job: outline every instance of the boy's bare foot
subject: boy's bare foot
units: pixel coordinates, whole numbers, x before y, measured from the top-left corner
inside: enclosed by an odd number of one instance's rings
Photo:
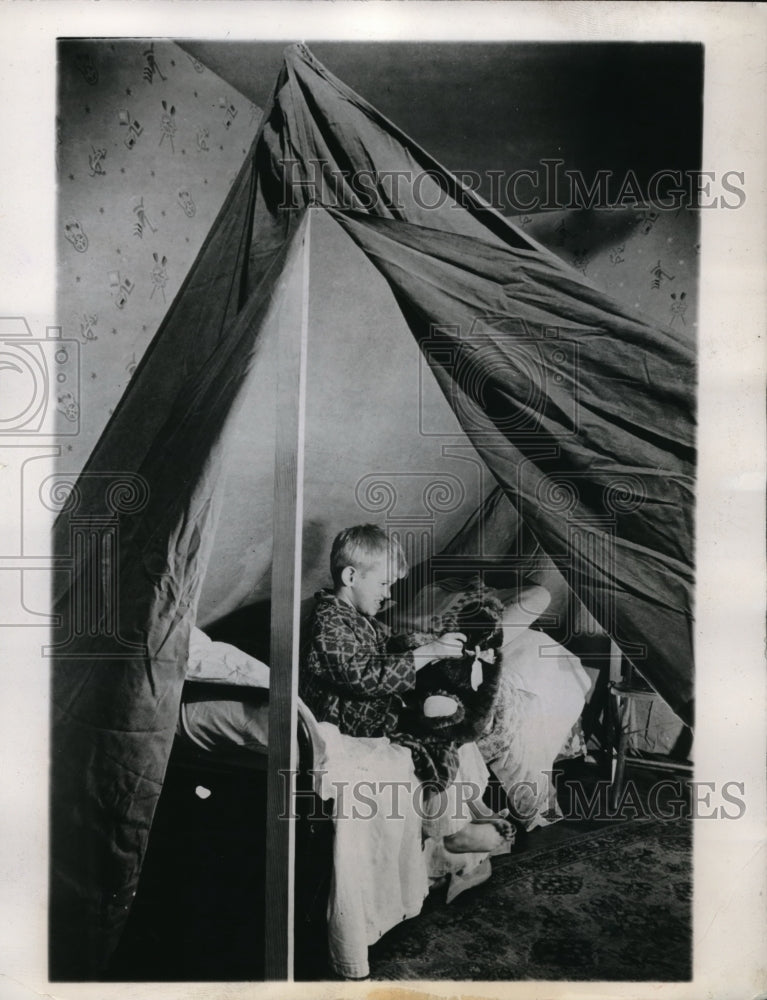
[[[508,814],[508,810],[503,810],[500,813],[477,817],[472,820],[473,823],[487,823],[492,824],[499,833],[503,836],[505,840],[512,840],[514,835],[514,829],[512,823],[505,818]]]
[[[495,817],[490,817],[480,820],[474,820],[455,833],[445,837],[443,843],[446,850],[452,853],[481,853],[493,851],[511,838],[512,834],[512,828],[508,821]]]
[[[494,814],[483,802],[474,802],[470,804],[470,810],[473,816],[473,822],[478,823],[484,822],[493,824],[499,832],[503,835],[505,840],[511,842],[514,838],[514,830],[513,826],[507,819],[509,812],[508,808],[503,809]]]

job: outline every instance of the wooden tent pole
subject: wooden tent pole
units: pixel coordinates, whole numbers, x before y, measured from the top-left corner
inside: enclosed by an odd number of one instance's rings
[[[609,673],[609,679],[612,681],[620,681],[622,677],[622,668],[623,654],[620,648],[614,640],[610,637],[610,650]]]
[[[291,980],[294,972],[294,912],[295,848],[294,794],[295,790],[301,564],[303,505],[304,443],[308,317],[310,219],[312,210],[308,210],[303,229],[303,247],[299,247],[294,276],[288,276],[278,328],[278,359],[271,618],[269,740],[266,830],[265,921],[265,978],[269,980]]]

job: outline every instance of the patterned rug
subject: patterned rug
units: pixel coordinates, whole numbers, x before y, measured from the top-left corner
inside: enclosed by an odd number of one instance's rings
[[[371,977],[376,980],[527,980],[688,981],[691,977],[691,903],[692,899],[691,828],[687,820],[631,820],[577,836],[561,846],[493,859],[492,879],[445,906],[443,894],[430,896],[420,916],[393,929],[370,950]]]

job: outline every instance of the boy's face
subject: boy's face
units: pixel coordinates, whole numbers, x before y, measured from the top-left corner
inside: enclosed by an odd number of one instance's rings
[[[347,590],[349,598],[354,607],[361,612],[374,617],[389,598],[392,581],[389,576],[389,561],[384,554],[375,561],[370,567],[348,567],[354,571],[347,586]]]

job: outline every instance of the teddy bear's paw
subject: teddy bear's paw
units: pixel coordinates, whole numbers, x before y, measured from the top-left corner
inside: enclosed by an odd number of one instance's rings
[[[423,706],[423,713],[426,718],[442,718],[454,716],[458,710],[459,706],[458,702],[453,698],[445,695],[438,694],[427,697],[424,701]]]

